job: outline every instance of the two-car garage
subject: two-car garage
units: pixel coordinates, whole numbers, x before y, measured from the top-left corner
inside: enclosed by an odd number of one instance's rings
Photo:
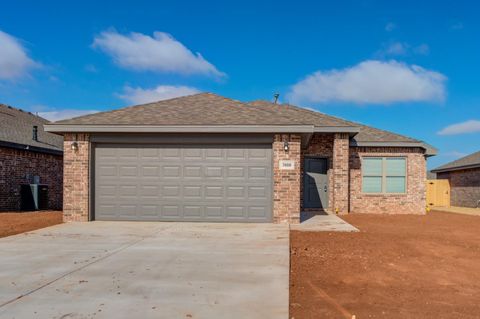
[[[272,222],[272,144],[271,137],[265,136],[238,137],[192,136],[154,138],[140,137],[113,140],[108,137],[100,136],[92,139],[93,159],[92,188],[93,186],[92,219],[99,220],[179,221],[244,222]]]

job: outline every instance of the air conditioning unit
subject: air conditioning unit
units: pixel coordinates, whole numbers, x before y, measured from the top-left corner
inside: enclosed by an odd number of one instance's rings
[[[21,210],[26,211],[40,210],[44,210],[48,209],[48,186],[41,184],[22,184],[21,187]]]

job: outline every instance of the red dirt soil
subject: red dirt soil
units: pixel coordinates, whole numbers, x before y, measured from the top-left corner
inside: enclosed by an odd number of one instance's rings
[[[341,217],[360,229],[360,233],[322,233],[291,231],[290,310],[290,318],[351,318],[354,314],[357,319],[368,318],[480,318],[480,216],[471,216],[436,212],[432,212],[425,216],[405,215],[374,215],[354,214]]]
[[[0,237],[5,237],[50,226],[62,223],[62,211],[41,211],[39,212],[0,212]]]

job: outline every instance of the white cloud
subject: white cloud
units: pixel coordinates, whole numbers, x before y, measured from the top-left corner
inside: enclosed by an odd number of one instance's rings
[[[399,56],[414,55],[412,54],[419,55],[429,55],[430,49],[428,45],[424,43],[417,46],[412,46],[405,42],[391,42],[387,44],[383,44],[382,48],[376,54],[377,57],[383,58],[387,56]]]
[[[458,22],[456,23],[455,23],[452,25],[450,27],[451,30],[460,30],[464,28],[464,24],[462,22]]]
[[[131,103],[136,104],[143,104],[182,96],[195,94],[201,92],[197,89],[192,87],[185,86],[160,85],[152,89],[134,88],[127,86],[124,88],[124,92],[122,94],[118,94],[119,97]]]
[[[447,78],[440,73],[422,68],[416,65],[409,65],[392,60],[387,62],[374,60],[368,60],[351,67],[339,70],[318,71],[308,76],[291,87],[290,91],[287,96],[288,100],[293,103],[299,103],[308,102],[312,103],[343,102],[362,104],[388,104],[398,102],[435,102],[443,101],[446,95],[445,82]]]
[[[216,67],[202,57],[200,53],[194,53],[170,35],[163,32],[154,32],[152,37],[139,33],[130,33],[126,35],[111,30],[105,31],[95,37],[94,41],[92,46],[101,50],[110,55],[119,66],[129,69],[140,71],[149,71],[166,72],[186,74],[204,74],[218,76],[224,76],[225,74],[219,71]]]
[[[462,134],[475,133],[479,133],[480,131],[480,121],[478,120],[469,120],[467,121],[450,125],[444,128],[437,133],[440,135],[455,135]]]
[[[413,48],[413,52],[416,54],[423,55],[428,55],[430,52],[430,47],[426,44],[421,44]]]
[[[26,50],[19,40],[12,36],[0,30],[0,79],[6,79],[8,80],[20,78],[27,75],[31,69],[39,66],[39,64],[32,60],[28,55]]]
[[[385,29],[388,32],[390,32],[397,28],[396,24],[395,24],[391,22],[390,22],[386,24]]]
[[[406,55],[409,48],[408,44],[397,42],[393,42],[395,43],[392,43],[385,48],[385,53],[391,55]]]
[[[38,115],[52,122],[71,118],[80,116],[95,113],[100,111],[94,110],[90,110],[68,109],[63,109],[61,110],[57,110],[38,112]]]

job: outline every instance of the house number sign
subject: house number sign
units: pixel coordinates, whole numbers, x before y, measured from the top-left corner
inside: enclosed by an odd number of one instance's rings
[[[280,160],[279,162],[279,166],[280,170],[291,170],[295,169],[295,164],[294,160]]]

